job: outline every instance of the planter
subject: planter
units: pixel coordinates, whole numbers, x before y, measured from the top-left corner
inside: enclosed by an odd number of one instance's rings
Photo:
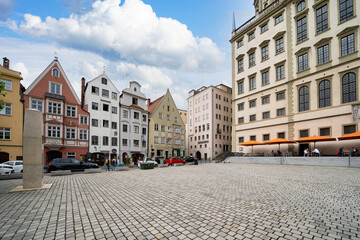
[[[140,169],[144,170],[149,169],[154,169],[154,163],[140,163]]]

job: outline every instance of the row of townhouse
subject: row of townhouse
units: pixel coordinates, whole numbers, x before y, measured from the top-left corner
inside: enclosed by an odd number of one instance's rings
[[[130,82],[130,87],[125,89],[120,93],[104,71],[101,75],[86,83],[84,78],[81,79],[81,100],[77,95],[57,58],[54,59],[26,90],[20,83],[22,79],[21,73],[9,69],[9,60],[4,58],[3,66],[0,65],[0,78],[5,87],[4,91],[6,95],[2,104],[3,108],[0,112],[0,162],[18,159],[22,159],[22,134],[24,109],[36,109],[43,113],[44,133],[44,165],[56,158],[64,157],[75,158],[83,158],[103,165],[105,159],[118,159],[123,161],[130,156],[134,161],[145,156],[157,157],[184,156],[185,143],[184,138],[185,127],[169,91],[165,95],[168,102],[166,107],[172,111],[167,113],[168,119],[173,119],[174,133],[168,136],[165,143],[156,141],[154,135],[149,136],[149,122],[153,129],[156,124],[163,126],[161,120],[155,124],[156,118],[151,119],[154,108],[149,114],[148,107],[150,102],[141,91],[141,85],[135,81]]]

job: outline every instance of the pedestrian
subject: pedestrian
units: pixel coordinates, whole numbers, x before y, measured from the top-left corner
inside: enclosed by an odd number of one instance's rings
[[[354,147],[353,147],[351,151],[351,156],[358,156],[358,149]]]
[[[316,147],[313,152],[314,154],[314,156],[320,156],[320,152]]]
[[[307,157],[309,154],[308,148],[307,147],[304,151],[304,157]]]
[[[337,156],[344,156],[344,151],[342,146],[337,152]]]
[[[108,171],[110,171],[110,162],[108,158],[106,158],[105,162],[107,170]]]
[[[111,170],[115,171],[116,163],[116,161],[113,157],[112,162],[112,167],[113,169]]]

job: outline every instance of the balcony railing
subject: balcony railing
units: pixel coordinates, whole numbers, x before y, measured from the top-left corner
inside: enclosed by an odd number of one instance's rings
[[[232,36],[234,37],[237,34],[243,31],[243,30],[247,28],[259,19],[280,5],[287,0],[276,0],[267,7],[258,13],[253,17],[236,29],[236,30],[232,32]]]

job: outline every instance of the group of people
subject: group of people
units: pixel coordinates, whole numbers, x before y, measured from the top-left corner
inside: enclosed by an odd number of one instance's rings
[[[311,155],[314,156],[320,156],[320,152],[319,149],[315,148],[312,152],[307,148],[305,149],[304,150],[304,156],[306,157]]]
[[[349,151],[343,149],[345,148],[341,147],[336,153],[337,156],[342,156],[347,155],[345,154],[349,152]],[[358,156],[358,149],[356,147],[352,147],[351,151],[350,151],[350,155],[353,156]]]
[[[117,161],[114,157],[111,161],[110,163],[110,161],[107,157],[105,161],[106,169],[108,171],[110,171],[110,167],[112,167],[112,171],[115,171],[115,169],[117,165]]]

